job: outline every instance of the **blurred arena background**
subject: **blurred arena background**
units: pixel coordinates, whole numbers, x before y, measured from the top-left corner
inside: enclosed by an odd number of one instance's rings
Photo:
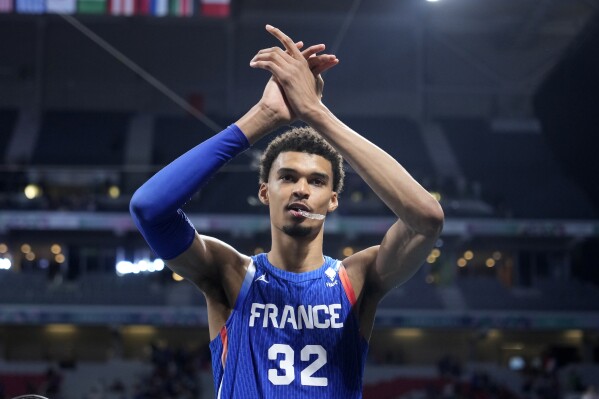
[[[418,274],[385,298],[378,313],[366,370],[364,398],[593,398],[590,386],[599,383],[599,160],[599,0],[301,0],[0,0],[0,373],[0,399],[33,392],[54,398],[213,398],[204,300],[200,293],[166,269],[150,251],[128,216],[128,202],[135,188],[167,162],[230,123],[258,99],[268,76],[247,66],[258,49],[276,44],[263,29],[267,22],[308,43],[324,42],[342,62],[326,75],[324,102],[351,126],[395,156],[421,183],[441,200],[447,218],[443,235]],[[264,141],[232,162],[186,206],[198,231],[220,237],[249,255],[269,249],[268,215],[257,199],[257,163]],[[326,222],[325,252],[341,258],[377,242],[392,220],[388,210],[350,169],[339,211]]]

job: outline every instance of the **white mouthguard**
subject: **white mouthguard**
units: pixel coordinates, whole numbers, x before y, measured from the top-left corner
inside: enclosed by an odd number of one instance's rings
[[[303,210],[298,210],[299,213],[303,216],[310,219],[321,220],[325,219],[325,215],[314,213],[310,213]]]

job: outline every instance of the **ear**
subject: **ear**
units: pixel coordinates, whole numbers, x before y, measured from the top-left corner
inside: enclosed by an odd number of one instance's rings
[[[328,212],[332,212],[336,210],[339,204],[338,203],[338,196],[337,192],[332,192],[331,198],[329,201]]]
[[[258,192],[258,197],[261,202],[265,205],[269,205],[268,188],[268,184],[266,183],[260,183],[260,184]]]

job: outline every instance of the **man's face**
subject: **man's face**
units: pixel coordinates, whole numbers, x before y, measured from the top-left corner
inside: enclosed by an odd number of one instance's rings
[[[307,236],[314,232],[318,232],[323,221],[308,219],[301,215],[298,210],[325,215],[337,208],[337,193],[332,191],[333,181],[333,174],[331,162],[321,156],[299,152],[282,152],[275,159],[270,170],[268,183],[262,183],[259,190],[259,196],[262,202],[269,205],[271,221],[273,227],[281,230],[288,235],[298,237]]]

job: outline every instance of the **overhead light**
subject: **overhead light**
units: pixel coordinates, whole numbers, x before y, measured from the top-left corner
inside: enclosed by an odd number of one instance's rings
[[[354,249],[351,247],[350,246],[343,248],[343,252],[342,250],[343,256],[348,257],[354,254]]]
[[[108,196],[109,194],[110,198],[115,199],[119,198],[120,194],[120,188],[116,185],[111,185],[108,189]]]
[[[183,277],[178,274],[174,272],[172,274],[172,278],[173,280],[178,282],[183,280]]]
[[[145,273],[150,272],[162,271],[165,265],[162,259],[157,258],[153,262],[146,259],[143,259],[136,262],[124,261],[119,261],[116,265],[116,271],[117,275],[121,276],[127,274],[138,274],[141,272]]]
[[[71,334],[77,332],[77,328],[75,325],[69,324],[48,324],[50,325],[46,325],[45,330],[47,333],[56,334]]]
[[[0,258],[0,270],[8,270],[11,268],[12,264],[9,258]]]
[[[41,188],[36,184],[28,184],[24,189],[24,195],[30,200],[32,200],[40,196],[42,192]]]

